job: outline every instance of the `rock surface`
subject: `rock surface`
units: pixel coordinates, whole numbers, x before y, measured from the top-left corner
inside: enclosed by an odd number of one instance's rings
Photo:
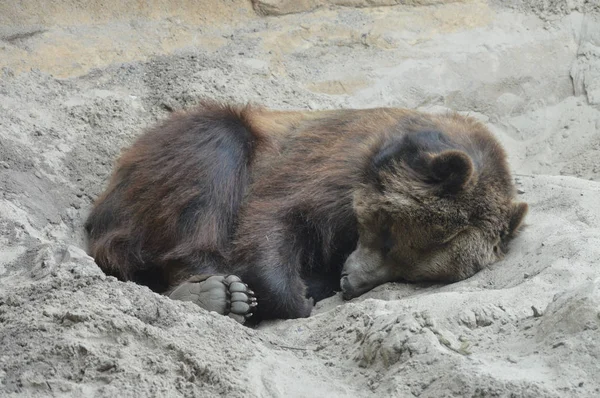
[[[0,396],[29,397],[249,396],[332,397],[407,396],[438,397],[591,397],[600,395],[600,104],[600,14],[596,1],[433,1],[386,7],[324,7],[308,12],[272,17],[258,17],[249,1],[72,1],[38,2],[0,2],[0,359]],[[389,283],[347,303],[337,296],[319,303],[309,319],[268,322],[253,330],[189,304],[170,300],[140,286],[106,277],[85,253],[81,226],[94,198],[104,189],[115,158],[142,130],[173,111],[193,106],[202,97],[257,102],[280,109],[393,106],[417,108],[434,112],[456,109],[484,120],[507,148],[521,197],[530,204],[529,225],[505,260],[462,282],[442,287]],[[375,1],[305,2],[311,7],[322,4],[373,5],[387,3]]]
[[[256,12],[262,15],[280,15],[310,11],[323,7],[337,6],[354,7],[376,7],[401,5],[416,6],[433,5],[463,1],[467,2],[470,0],[251,0]]]

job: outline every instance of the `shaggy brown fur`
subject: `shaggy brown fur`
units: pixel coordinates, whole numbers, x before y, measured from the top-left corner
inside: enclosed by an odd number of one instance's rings
[[[257,293],[259,318],[289,318],[309,316],[312,306],[308,296],[318,300],[328,296],[341,287],[348,299],[390,279],[452,281],[468,278],[484,266],[498,260],[521,223],[527,205],[514,203],[514,190],[503,149],[483,125],[470,118],[457,115],[430,115],[403,109],[346,110],[317,112],[277,112],[249,106],[239,107],[207,103],[191,112],[178,114],[142,135],[119,161],[107,191],[99,198],[86,224],[91,255],[106,273],[147,285],[157,292],[166,292],[194,275],[237,274]]]

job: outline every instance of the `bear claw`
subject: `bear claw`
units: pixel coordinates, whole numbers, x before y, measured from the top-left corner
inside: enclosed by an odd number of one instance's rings
[[[170,298],[183,301],[191,301],[203,308],[209,311],[214,311],[220,314],[229,316],[238,322],[242,324],[253,315],[254,311],[258,304],[254,292],[238,277],[234,275],[222,276],[215,275],[204,279],[200,279],[196,276],[192,277],[180,285],[169,294]]]

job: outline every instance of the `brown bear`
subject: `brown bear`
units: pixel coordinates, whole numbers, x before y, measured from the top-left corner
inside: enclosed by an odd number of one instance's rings
[[[106,273],[127,281],[134,281],[173,298],[193,301],[205,308],[227,314],[242,322],[254,313],[256,319],[307,317],[314,303],[341,290],[345,299],[353,298],[387,281],[419,281],[452,282],[467,278],[502,257],[526,214],[527,204],[515,202],[515,191],[502,146],[479,121],[457,114],[433,115],[405,109],[376,109],[305,112],[273,111],[253,106],[232,106],[206,102],[193,111],[177,114],[143,134],[120,158],[108,187],[96,203],[86,223],[90,254]]]

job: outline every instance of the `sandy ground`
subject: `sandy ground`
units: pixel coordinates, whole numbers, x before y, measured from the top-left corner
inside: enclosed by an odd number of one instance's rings
[[[170,2],[156,0],[111,11],[111,2],[35,2],[24,0],[0,4],[0,230],[0,396],[137,397],[141,396],[318,397],[420,396],[427,397],[595,397],[600,395],[600,10],[598,1],[432,1],[430,5],[361,8],[321,7],[312,12],[258,17],[247,1],[197,2],[179,0],[176,11],[166,8]],[[270,322],[254,330],[186,303],[170,301],[143,287],[104,276],[83,249],[82,223],[93,201],[106,184],[114,159],[144,128],[176,109],[193,106],[201,97],[256,102],[281,109],[394,106],[440,111],[453,108],[485,120],[508,149],[521,198],[530,204],[529,226],[505,260],[465,281],[447,286],[387,284],[347,303],[337,296],[319,303],[309,319]]]

